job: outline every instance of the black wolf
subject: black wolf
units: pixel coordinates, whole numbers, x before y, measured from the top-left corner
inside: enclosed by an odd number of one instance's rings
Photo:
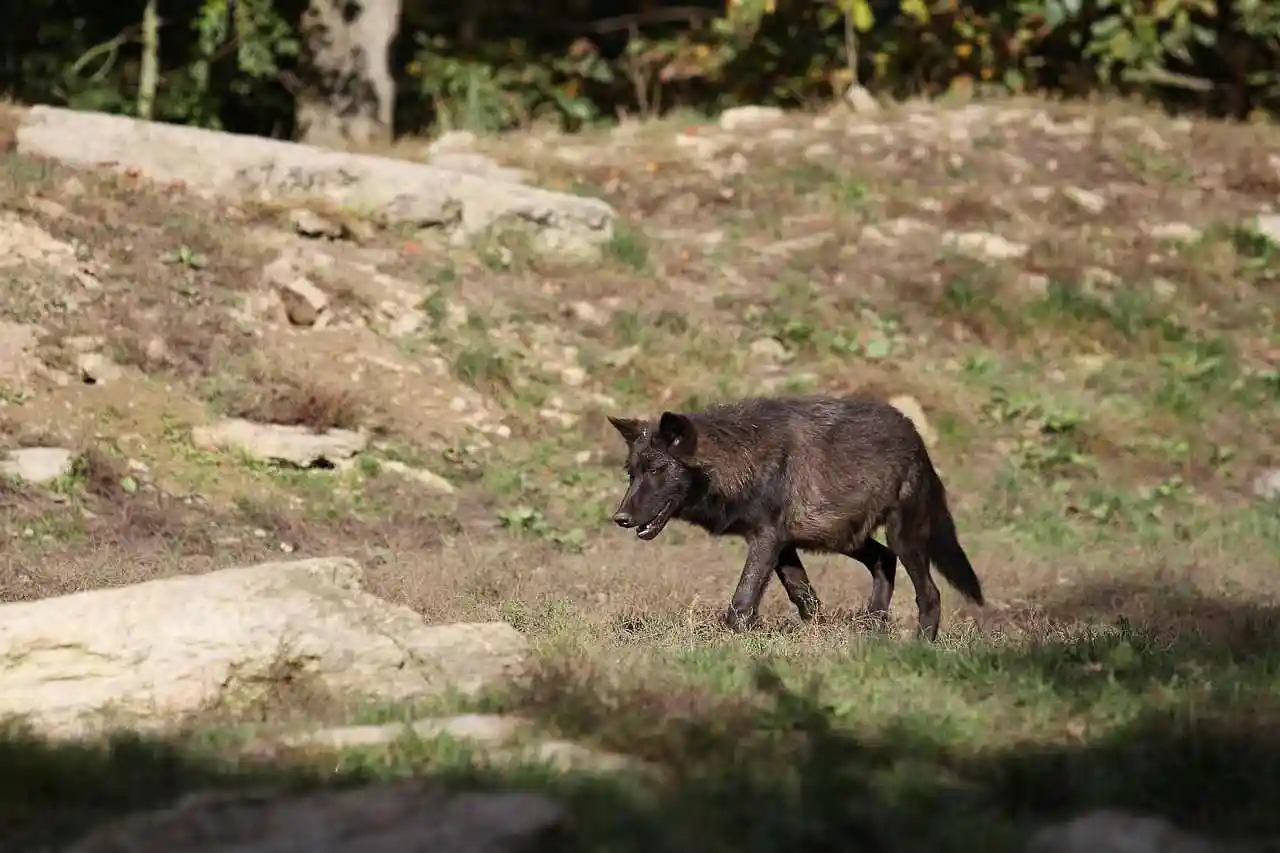
[[[672,518],[696,525],[715,535],[742,536],[749,552],[725,618],[730,629],[743,632],[755,624],[761,598],[771,576],[776,574],[803,621],[816,616],[821,604],[799,557],[798,550],[843,554],[863,563],[873,576],[868,612],[884,621],[891,601],[899,557],[915,588],[920,636],[935,641],[940,621],[940,593],[929,572],[931,562],[951,585],[977,605],[985,603],[980,583],[958,539],[945,492],[915,425],[892,405],[873,398],[808,395],[770,398],[754,397],[686,413],[666,411],[655,421],[608,417],[629,446],[625,467],[630,482],[612,520],[647,541],[656,538]],[[870,536],[882,524],[886,529],[887,548]]]

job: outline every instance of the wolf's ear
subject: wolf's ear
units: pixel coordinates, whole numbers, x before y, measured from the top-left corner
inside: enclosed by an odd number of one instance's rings
[[[644,429],[644,425],[640,420],[631,418],[621,418],[612,416],[608,416],[609,421],[624,439],[628,445],[634,444],[639,437],[643,434]]]
[[[668,411],[662,414],[659,421],[658,434],[662,443],[670,453],[677,456],[690,457],[695,453],[697,442],[697,435],[696,428],[691,419],[685,415]]]

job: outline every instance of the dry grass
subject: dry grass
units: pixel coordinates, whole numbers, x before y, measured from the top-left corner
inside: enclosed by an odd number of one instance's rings
[[[661,763],[675,776],[654,815],[620,792],[537,777],[580,806],[588,837],[621,849],[835,849],[860,832],[873,850],[1012,850],[1029,823],[1064,809],[1114,803],[1186,816],[1229,834],[1279,830],[1263,794],[1233,782],[1273,753],[1252,720],[1271,720],[1280,521],[1249,489],[1255,472],[1280,460],[1279,250],[1248,227],[1280,184],[1273,129],[1174,120],[1115,105],[1076,107],[1029,102],[886,118],[880,125],[803,115],[743,140],[677,121],[566,159],[521,139],[483,141],[490,153],[555,187],[605,196],[626,218],[599,265],[573,266],[536,257],[521,237],[496,233],[465,252],[431,236],[362,229],[360,243],[324,243],[332,262],[319,274],[347,327],[303,334],[236,319],[283,234],[263,238],[264,216],[123,178],[78,174],[8,154],[0,171],[0,203],[74,248],[76,257],[9,268],[19,286],[0,292],[0,315],[42,324],[50,353],[68,336],[97,337],[129,376],[109,385],[0,389],[5,442],[63,443],[83,454],[71,474],[46,488],[0,483],[0,533],[8,542],[0,598],[14,600],[281,555],[350,554],[366,563],[372,590],[437,620],[505,618],[532,637],[541,665],[533,684],[486,702],[525,710],[566,733]],[[832,619],[800,627],[780,591],[766,597],[764,630],[729,636],[717,621],[742,561],[741,547],[674,526],[657,543],[638,543],[607,523],[621,489],[622,450],[605,414],[651,414],[740,394],[795,389],[908,393],[922,402],[939,437],[933,450],[991,605],[974,611],[944,589],[944,639],[938,651],[864,631],[855,618],[869,584],[863,567],[840,558],[807,559]],[[189,430],[218,413],[283,424],[374,429],[377,442],[346,471],[291,471],[193,448]],[[375,269],[415,289],[426,324],[392,342],[379,338]],[[1026,252],[982,261],[948,244],[947,232],[996,232]],[[430,749],[369,760],[373,765],[476,775],[468,762]],[[455,491],[443,495],[384,465],[391,460],[444,475]],[[466,422],[484,403],[507,427],[480,440]],[[910,589],[900,587],[893,606],[896,632],[914,621]],[[1199,236],[1183,242],[1159,234],[1183,222]],[[87,271],[101,288],[68,305]],[[761,661],[785,684],[756,688]],[[742,823],[783,802],[763,830]],[[821,700],[803,697],[809,676],[823,680]],[[706,156],[678,133],[722,147]],[[625,815],[623,832],[589,816]],[[1194,798],[1221,787],[1238,799]]]

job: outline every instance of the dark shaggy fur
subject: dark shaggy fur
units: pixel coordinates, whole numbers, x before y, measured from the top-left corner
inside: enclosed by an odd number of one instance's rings
[[[639,539],[654,540],[673,517],[717,535],[740,536],[747,542],[747,559],[725,618],[730,628],[741,632],[755,623],[761,598],[771,576],[776,574],[803,620],[817,615],[820,603],[799,556],[799,550],[844,554],[863,563],[873,576],[868,612],[886,619],[900,557],[915,588],[920,635],[934,641],[940,624],[940,594],[929,572],[931,562],[948,582],[972,602],[983,605],[981,585],[958,539],[944,489],[921,438],[911,421],[887,402],[866,398],[811,397],[750,398],[689,413],[664,412],[657,421],[609,417],[610,421],[627,443],[629,486],[612,519],[619,527],[636,529]],[[871,538],[873,531],[885,526],[888,548]]]

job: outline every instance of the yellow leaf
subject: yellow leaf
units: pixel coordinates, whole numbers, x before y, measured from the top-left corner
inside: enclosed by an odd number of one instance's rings
[[[874,17],[870,6],[867,0],[854,0],[852,7],[852,18],[855,29],[860,32],[865,33],[871,30],[874,24]]]
[[[965,43],[955,45],[954,51],[956,56],[963,59],[969,57],[972,53],[972,45]]]
[[[776,10],[776,0],[765,0],[764,7],[765,14],[773,14]]]
[[[901,5],[902,11],[915,19],[918,23],[925,24],[930,20],[930,13],[928,8],[923,0],[902,0]]]

